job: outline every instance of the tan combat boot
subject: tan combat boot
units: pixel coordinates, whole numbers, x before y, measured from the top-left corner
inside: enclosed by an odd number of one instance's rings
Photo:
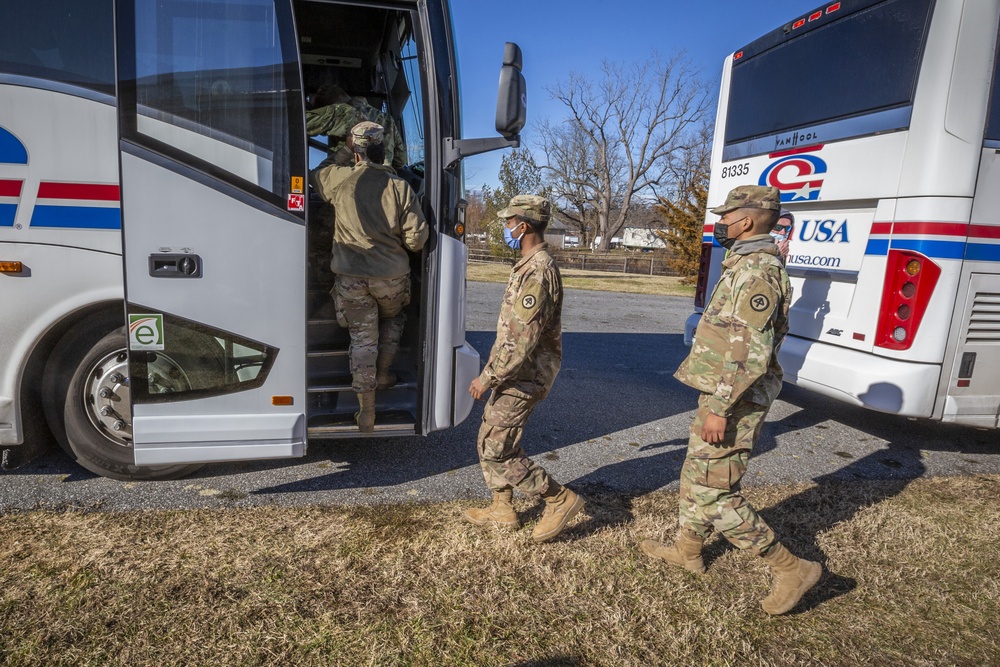
[[[541,518],[533,530],[532,539],[536,542],[545,542],[552,539],[562,532],[568,523],[584,506],[584,501],[578,494],[552,480],[548,489],[542,496],[546,504]]]
[[[505,529],[517,529],[520,525],[518,517],[512,505],[512,489],[493,492],[493,503],[486,508],[475,508],[465,511],[463,517],[466,521],[475,525],[485,525],[492,524]]]
[[[374,431],[375,413],[375,391],[369,391],[357,394],[360,407],[359,411],[355,413],[355,419],[361,433],[370,433]]]
[[[376,373],[377,389],[385,389],[393,386],[397,383],[398,379],[397,375],[388,370],[391,363],[383,365],[381,363],[377,366]]]
[[[770,615],[779,615],[790,611],[799,601],[819,580],[822,574],[822,567],[820,563],[799,558],[790,553],[783,545],[777,542],[763,558],[771,569],[773,577],[772,591],[761,603],[762,609]]]
[[[697,535],[683,530],[678,530],[674,543],[667,545],[654,540],[645,540],[640,545],[641,551],[650,557],[662,560],[680,566],[693,573],[702,574],[706,569],[701,553],[704,539]]]

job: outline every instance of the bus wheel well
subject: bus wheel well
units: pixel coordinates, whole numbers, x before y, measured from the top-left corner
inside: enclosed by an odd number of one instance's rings
[[[69,335],[85,335],[88,329],[93,332],[86,337],[98,340],[108,332],[125,324],[124,303],[119,301],[96,304],[69,314],[53,326],[38,343],[29,358],[23,378],[21,390],[22,402],[22,417],[26,444],[32,429],[36,431],[32,436],[53,438],[66,452],[71,454],[66,440],[61,401],[53,402],[52,398],[68,381],[65,377],[67,360],[55,357],[62,341]]]

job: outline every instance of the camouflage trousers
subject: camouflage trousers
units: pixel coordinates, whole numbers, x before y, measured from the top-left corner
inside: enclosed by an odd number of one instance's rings
[[[501,491],[515,487],[527,496],[536,496],[548,490],[550,478],[546,471],[530,459],[519,444],[522,436],[525,423],[539,399],[499,388],[494,389],[486,405],[477,442],[477,447],[481,466],[487,486],[493,491]]]
[[[397,353],[405,322],[405,314],[403,310],[410,300],[410,284],[409,275],[381,279],[336,275],[332,293],[334,298],[338,322],[349,330],[351,343],[350,348],[350,368],[352,376],[352,388],[358,394],[376,389],[376,370],[379,356],[387,369]]]
[[[334,284],[334,276],[330,268],[332,246],[335,222],[335,213],[333,207],[326,203],[316,209],[311,216],[307,239],[308,257],[309,268],[313,279],[319,287],[325,290],[330,290]]]
[[[741,400],[735,407],[731,416],[727,420],[727,427],[723,441],[714,445],[705,442],[700,436],[707,412],[706,405],[709,395],[702,393],[697,414],[692,424],[687,453],[681,472],[679,499],[680,528],[706,538],[716,529],[735,546],[762,555],[776,542],[775,533],[740,493],[739,486],[769,407]]]

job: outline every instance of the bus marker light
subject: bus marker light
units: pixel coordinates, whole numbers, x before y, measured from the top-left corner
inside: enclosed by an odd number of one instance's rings
[[[908,261],[906,268],[906,273],[911,276],[915,276],[919,273],[921,266],[919,261],[915,259]]]
[[[865,334],[856,332],[853,335],[853,339],[856,340],[860,341],[864,341],[866,337]]]
[[[817,11],[812,14],[811,14],[808,19],[810,23],[811,22],[820,18],[823,16],[823,11]]]
[[[459,223],[455,225],[455,234],[460,237],[464,235],[465,231],[465,226],[461,223]]]
[[[0,273],[21,273],[23,270],[23,264],[19,261],[0,261]]]
[[[957,385],[959,387],[969,387],[970,385],[970,380],[966,379],[961,379],[963,380],[958,380]]]
[[[841,8],[842,3],[838,2],[829,6],[826,10],[826,14],[830,14],[837,11]]]
[[[793,30],[801,27],[806,23],[806,19],[800,19],[793,23],[792,28]]]
[[[272,396],[272,405],[277,406],[288,406],[293,405],[293,396]]]
[[[744,54],[744,52],[742,51],[738,51],[734,56],[734,60],[738,60],[742,58]]]

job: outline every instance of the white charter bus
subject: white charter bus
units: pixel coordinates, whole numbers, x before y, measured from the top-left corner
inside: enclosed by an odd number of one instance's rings
[[[845,0],[825,3],[734,52],[725,62],[713,150],[709,203],[721,202],[730,188],[748,183],[779,187],[783,204],[797,217],[786,266],[793,286],[789,333],[778,356],[789,383],[881,412],[996,428],[1000,403],[1000,87],[997,70],[999,0]],[[695,310],[700,311],[710,287],[718,280],[723,249],[711,243],[715,216],[707,215]],[[685,338],[689,343],[699,314],[688,319]]]
[[[412,259],[414,294],[395,371],[401,381],[377,395],[376,435],[423,434],[460,423],[472,409],[467,387],[480,370],[478,353],[464,340],[465,259],[461,157],[517,143],[526,115],[520,49],[506,45],[497,108],[498,138],[461,140],[453,29],[447,0],[49,0],[5,4],[0,31],[0,445],[6,457],[46,426],[73,458],[95,473],[118,478],[149,479],[184,475],[204,462],[302,456],[309,437],[356,437],[356,398],[350,387],[347,332],[338,325],[328,295],[307,263],[307,242],[319,227],[321,201],[309,190],[307,167],[325,155],[326,145],[306,138],[304,113],[307,95],[333,83],[392,117],[408,148],[404,176],[415,186],[433,233],[425,251]]]

